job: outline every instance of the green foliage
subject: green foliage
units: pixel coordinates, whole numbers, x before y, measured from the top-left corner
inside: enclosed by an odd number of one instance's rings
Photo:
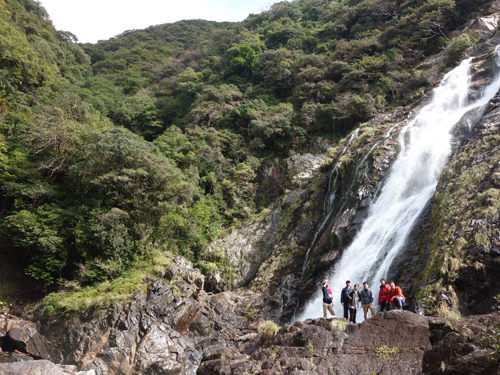
[[[240,46],[235,46],[229,49],[227,53],[229,60],[229,65],[231,69],[229,74],[234,74],[242,76],[251,76],[252,72],[257,66],[259,58],[255,50],[251,46],[245,45],[238,45]]]
[[[312,340],[310,340],[310,342],[309,340],[305,346],[306,349],[309,350],[314,350],[314,345]]]
[[[259,330],[266,339],[270,339],[274,337],[275,337],[279,330],[279,327],[275,322],[271,321],[267,321],[262,323],[259,325]]]
[[[467,48],[476,43],[479,38],[479,32],[476,32],[471,35],[464,34],[454,40],[451,44],[449,48],[446,53],[446,62],[447,66],[452,66],[458,63],[463,57],[463,53]]]
[[[382,346],[376,349],[376,353],[377,357],[379,357],[384,360],[393,361],[397,360],[397,355],[400,351],[397,347],[393,347]]]
[[[479,339],[479,343],[482,348],[488,348],[493,350],[493,354],[489,356],[490,361],[500,362],[500,320],[496,319],[496,321],[491,321],[491,320],[487,322],[487,328],[482,331]],[[493,309],[497,318],[500,316],[500,295],[495,296],[496,303]]]
[[[342,137],[386,107],[418,96],[429,84],[425,70],[414,69],[423,58],[448,46],[445,63],[451,67],[478,37],[464,35],[450,42],[451,32],[464,25],[470,14],[486,1],[458,0],[409,0],[404,2],[311,0],[278,3],[238,24],[192,20],[129,31],[103,42],[79,45],[72,32],[56,30],[38,0],[0,0],[0,226],[1,256],[14,262],[43,289],[76,282],[81,289],[67,301],[67,309],[77,309],[92,301],[99,303],[96,283],[112,283],[122,279],[134,266],[159,252],[184,255],[208,274],[218,272],[228,281],[237,277],[224,252],[207,253],[208,244],[222,233],[223,229],[239,225],[284,191],[286,179],[270,193],[268,187],[257,184],[262,167],[301,149],[312,136],[325,135]],[[133,289],[128,285],[116,293],[120,299]],[[53,298],[50,306],[58,309],[65,304]],[[494,192],[485,192],[482,201],[492,200]]]
[[[145,291],[145,285],[141,283],[144,277],[148,275],[153,271],[164,269],[170,264],[171,260],[168,256],[161,254],[157,251],[153,251],[151,256],[147,259],[135,261],[126,274],[94,285],[84,286],[75,281],[67,283],[65,293],[51,293],[44,299],[43,304],[46,313],[70,313],[82,311],[91,308],[95,308],[104,310],[115,303],[125,301],[136,291],[141,288]]]

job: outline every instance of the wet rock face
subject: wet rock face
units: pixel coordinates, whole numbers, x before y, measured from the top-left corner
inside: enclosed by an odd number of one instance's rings
[[[498,62],[494,55],[495,48],[500,42],[500,36],[495,36],[481,44],[470,56],[474,58],[471,63],[471,74],[472,72],[470,87],[468,96],[470,101],[474,101],[479,99],[482,96],[484,88],[494,80],[498,75]],[[500,12],[498,17],[500,20]],[[469,129],[468,134],[471,129]]]
[[[496,374],[496,372],[486,372],[495,369],[486,358],[491,351],[479,349],[474,343],[478,336],[478,329],[485,328],[477,319],[472,322],[463,322],[419,316],[413,313],[392,311],[387,313],[381,313],[359,325],[349,324],[342,320],[322,318],[283,326],[274,337],[268,338],[258,335],[249,340],[235,342],[235,346],[224,355],[221,347],[209,347],[205,349],[203,361],[197,372],[198,375],[236,375],[242,374],[267,375],[318,374],[357,375],[372,372],[382,374],[455,374],[459,375],[488,374]],[[337,327],[345,326],[345,333]]]
[[[169,268],[159,275],[169,279],[147,278],[145,289],[137,292],[129,303],[116,305],[97,318],[90,312],[73,318],[61,317],[55,321],[42,321],[40,331],[49,339],[48,350],[52,360],[65,364],[76,364],[79,370],[94,371],[98,375],[139,374],[143,375],[170,374],[195,374],[202,359],[202,350],[211,345],[219,345],[228,346],[241,336],[255,331],[257,315],[270,319],[275,319],[267,300],[262,295],[246,290],[209,295],[203,290],[204,284],[202,274],[182,257],[177,257]]]

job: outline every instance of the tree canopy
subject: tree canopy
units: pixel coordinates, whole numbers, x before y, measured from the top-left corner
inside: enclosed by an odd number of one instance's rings
[[[242,23],[221,23],[193,20],[129,31],[98,44],[79,44],[72,32],[56,30],[44,8],[36,0],[0,0],[0,236],[2,257],[12,259],[42,285],[54,286],[72,279],[87,285],[121,275],[137,258],[148,257],[153,250],[185,255],[203,269],[217,267],[231,275],[227,263],[205,252],[210,241],[218,237],[223,229],[238,225],[270,203],[274,196],[259,188],[256,177],[268,160],[286,157],[317,136],[339,138],[386,107],[400,105],[415,99],[429,87],[426,69],[419,63],[448,46],[445,69],[454,65],[462,58],[462,51],[474,42],[474,35],[465,34],[454,40],[451,33],[462,28],[484,0],[299,0],[274,4],[268,11],[250,15]]]

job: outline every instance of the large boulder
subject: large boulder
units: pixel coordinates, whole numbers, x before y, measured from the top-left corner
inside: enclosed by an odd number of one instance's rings
[[[51,362],[47,360],[41,360],[39,361],[27,361],[5,364],[0,364],[0,375],[68,375],[69,373],[65,372],[59,367]]]
[[[344,343],[344,348],[357,348],[361,347],[366,349],[375,350],[380,347],[384,346],[402,348],[408,348],[422,350],[431,349],[430,332],[428,328],[429,318],[406,311],[400,311],[394,310],[389,312],[380,313],[358,325],[349,325],[347,334],[349,334]]]
[[[500,12],[498,12],[478,19],[473,23],[470,29],[472,31],[478,30],[481,40],[485,40],[489,39],[495,35],[498,28],[498,23],[500,20]]]
[[[30,322],[7,314],[5,315],[0,315],[0,347],[7,351],[15,349],[23,353],[26,353],[38,359],[46,359],[50,357],[46,345],[46,340],[38,331],[35,324]]]
[[[42,358],[47,359],[49,355],[43,338],[34,327],[28,326],[23,327],[14,327],[9,330],[8,333],[9,340],[13,347],[19,351],[29,354],[36,358]]]
[[[492,354],[492,350],[482,350],[469,341],[465,336],[455,332],[450,332],[439,342],[437,346],[425,352],[423,359],[423,375],[439,374],[444,375],[464,375],[477,374],[492,375],[498,373],[498,365],[494,362],[488,360],[488,356]]]

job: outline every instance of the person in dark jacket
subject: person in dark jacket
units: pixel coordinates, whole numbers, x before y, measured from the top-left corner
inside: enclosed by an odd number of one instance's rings
[[[390,306],[389,293],[390,287],[388,283],[387,284],[386,279],[382,278],[380,281],[381,286],[380,284],[378,303],[380,307],[380,312],[388,311],[390,310]]]
[[[359,290],[359,285],[355,284],[353,289],[350,290],[347,295],[349,311],[349,322],[354,323],[356,323],[356,318],[357,310],[359,309],[359,305],[361,300]]]
[[[373,304],[374,298],[372,289],[369,289],[369,286],[367,282],[363,282],[363,290],[361,290],[360,294],[361,304],[363,308],[364,315],[364,319],[367,320],[368,318],[368,310],[372,311],[371,312],[371,316],[372,318],[375,314],[375,310],[373,306]]]
[[[323,283],[323,289],[322,287],[323,297],[323,314],[324,318],[327,318],[327,312],[329,311],[331,315],[335,317],[335,314],[333,310],[333,295],[331,289],[329,289],[329,283],[326,279]]]
[[[341,294],[341,303],[344,308],[344,317],[347,321],[349,318],[349,312],[347,295],[351,290],[352,292],[352,288],[350,287],[351,283],[348,279],[346,282],[346,287],[342,289]]]

